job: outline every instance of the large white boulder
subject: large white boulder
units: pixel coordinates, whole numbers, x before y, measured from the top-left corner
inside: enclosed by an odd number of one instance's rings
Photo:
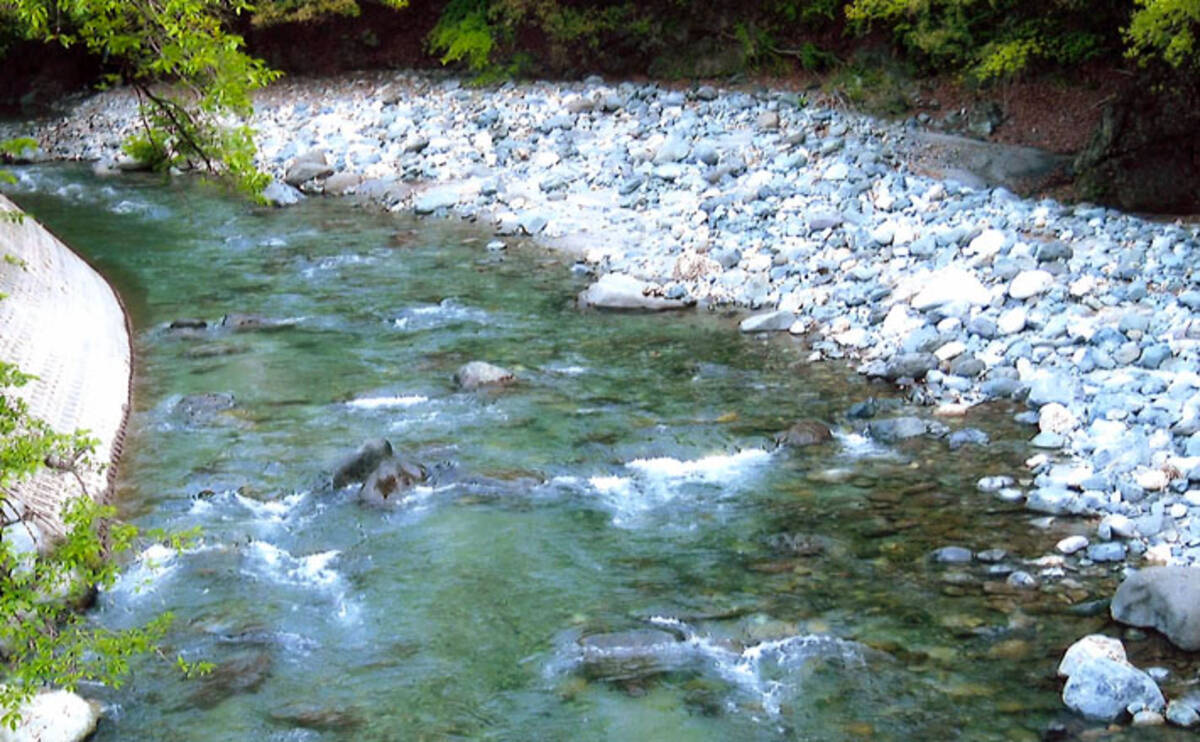
[[[1131,705],[1146,710],[1161,712],[1165,707],[1165,700],[1159,688],[1149,675],[1127,663],[1101,656],[1088,658],[1075,667],[1063,690],[1063,701],[1071,709],[1090,719],[1105,721],[1113,721],[1125,714]]]
[[[1111,602],[1111,614],[1115,620],[1130,625],[1157,629],[1178,647],[1190,651],[1200,650],[1200,569],[1187,567],[1147,567],[1129,575],[1118,589]]]
[[[0,725],[0,742],[80,742],[93,733],[100,718],[99,710],[96,704],[88,701],[74,693],[62,690],[40,692],[18,710],[22,719],[14,730]]]

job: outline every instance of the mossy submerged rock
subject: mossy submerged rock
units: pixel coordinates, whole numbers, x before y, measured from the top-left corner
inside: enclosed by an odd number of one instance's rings
[[[332,480],[333,488],[340,488],[355,482],[361,482],[368,478],[383,460],[393,454],[393,448],[389,441],[381,438],[366,441],[354,452],[342,458],[335,467]]]
[[[798,448],[816,445],[832,440],[832,433],[828,426],[815,420],[800,420],[786,430],[776,435],[775,440],[776,446]]]

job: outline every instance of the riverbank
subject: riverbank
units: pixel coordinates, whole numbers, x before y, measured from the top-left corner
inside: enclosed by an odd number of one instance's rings
[[[727,91],[707,86],[685,92],[629,82],[533,83],[477,90],[440,75],[375,73],[330,80],[292,80],[263,91],[252,123],[259,132],[262,165],[281,181],[268,192],[280,204],[313,194],[348,195],[390,209],[464,218],[492,225],[499,240],[523,234],[576,255],[580,272],[628,274],[646,282],[648,294],[704,307],[735,306],[758,312],[742,329],[802,334],[811,342],[810,360],[850,358],[863,373],[905,386],[936,415],[966,415],[971,406],[994,399],[1023,399],[1035,455],[1025,471],[983,488],[1044,515],[1093,517],[1096,532],[1069,560],[1118,563],[1133,555],[1155,563],[1195,564],[1200,558],[1200,376],[1196,372],[1200,331],[1196,227],[1152,222],[1098,206],[1027,200],[963,174],[943,182],[915,173],[908,156],[923,138],[912,130],[809,105],[796,93]],[[119,142],[136,123],[129,94],[117,90],[86,100],[69,116],[34,131],[47,157],[95,160],[103,173],[137,166],[121,158]],[[937,435],[939,425],[900,428],[900,435]]]
[[[0,195],[0,293],[7,298],[0,303],[0,357],[35,378],[18,392],[27,403],[31,415],[46,422],[55,432],[68,433],[81,429],[96,442],[92,453],[70,470],[47,468],[13,487],[4,501],[4,539],[18,551],[45,548],[66,534],[61,511],[67,501],[83,494],[103,503],[110,495],[130,403],[132,359],[126,315],[117,295],[102,277],[60,240],[31,218],[10,218],[21,210]]]

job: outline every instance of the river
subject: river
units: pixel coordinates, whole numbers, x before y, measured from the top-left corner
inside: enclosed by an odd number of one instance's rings
[[[1066,645],[1107,622],[1087,615],[1087,603],[1110,595],[1115,577],[1102,565],[1025,590],[1004,582],[1016,568],[1038,577],[1058,538],[1087,526],[1064,521],[1043,529],[1033,515],[975,488],[983,475],[1019,473],[1030,451],[1008,405],[987,407],[947,424],[983,428],[991,445],[950,451],[942,438],[886,446],[869,440],[844,411],[873,396],[882,415],[927,414],[889,386],[868,383],[841,362],[806,363],[802,342],[741,336],[729,318],[704,311],[658,316],[580,312],[572,298],[588,281],[565,256],[514,242],[505,252],[485,249],[491,235],[470,224],[372,213],[333,199],[312,199],[286,210],[259,209],[196,182],[137,176],[97,181],[81,166],[19,168],[12,196],[107,274],[127,302],[135,330],[136,390],[116,495],[123,516],[143,528],[202,529],[199,542],[181,555],[148,542],[91,616],[106,627],[134,626],[167,609],[177,617],[164,651],[218,664],[210,677],[187,681],[159,657],[140,658],[124,688],[83,688],[109,705],[97,740],[538,739],[604,740],[855,739],[1036,740],[1063,712],[1054,669]],[[335,491],[328,482],[333,463],[364,441],[382,437],[433,473],[390,510],[363,507],[353,486]],[[511,368],[519,383],[502,390],[461,392],[451,381],[456,368],[475,359]],[[771,436],[800,418],[830,422],[836,439],[812,448],[775,450]],[[936,564],[928,555],[947,544],[987,553],[965,564]],[[231,312],[265,316],[272,326],[244,332],[214,325]],[[168,329],[181,317],[207,320],[205,329]]]

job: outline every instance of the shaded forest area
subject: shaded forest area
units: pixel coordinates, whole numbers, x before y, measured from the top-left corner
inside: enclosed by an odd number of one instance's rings
[[[356,69],[450,67],[484,84],[522,77],[572,78],[595,74],[680,81],[770,79],[775,83],[817,87],[831,99],[878,115],[920,116],[937,124],[962,118],[960,129],[975,136],[1007,138],[1076,154],[1076,194],[1134,210],[1185,213],[1200,213],[1200,146],[1192,133],[1200,129],[1200,57],[1194,37],[1200,26],[1200,0],[767,0],[753,4],[723,0],[456,0],[440,1],[268,0],[252,6],[215,0],[133,0],[151,13],[200,11],[218,16],[228,31],[244,39],[247,53],[288,74],[327,74]],[[45,37],[23,31],[19,13],[43,6],[54,23],[81,24],[60,2],[0,2],[8,74],[0,84],[0,100],[11,106],[47,104],[114,71],[109,48],[91,54],[80,44],[47,51]],[[969,126],[974,103],[996,107],[980,127]],[[93,14],[115,3],[91,2]]]

